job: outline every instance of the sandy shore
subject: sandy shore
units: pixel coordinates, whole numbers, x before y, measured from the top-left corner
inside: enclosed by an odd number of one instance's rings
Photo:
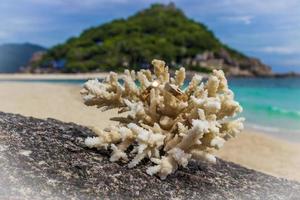
[[[25,83],[3,82],[0,85],[0,111],[14,113],[41,118],[55,118],[67,122],[73,122],[87,126],[95,126],[103,128],[114,123],[108,120],[117,112],[111,111],[103,113],[92,107],[87,107],[82,103],[79,91],[79,86],[36,83]],[[224,148],[218,152],[218,156],[226,160],[235,162],[247,167],[277,176],[300,181],[300,144],[293,143],[281,140],[262,133],[257,133],[252,131],[246,130],[236,138],[226,143]]]
[[[6,74],[4,73],[0,73],[0,81],[3,80],[79,80],[96,79],[94,78],[102,79],[106,77],[109,73],[110,72],[101,72],[97,73],[61,73],[45,74],[41,74],[21,73],[10,73]],[[208,74],[195,72],[191,71],[186,71],[186,76],[189,77],[194,76],[192,75],[196,74],[200,75],[205,78],[209,75]],[[174,73],[174,70],[169,72]]]
[[[35,74],[25,73],[5,74],[0,74],[0,80],[50,80],[62,80],[60,79],[67,80],[73,80],[92,79],[97,78],[101,79],[105,78],[108,74],[107,72],[102,72],[100,73],[80,73],[64,74],[60,73],[46,74]]]

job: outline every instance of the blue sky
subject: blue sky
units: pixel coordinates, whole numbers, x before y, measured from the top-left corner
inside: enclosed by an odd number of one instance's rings
[[[185,12],[187,16],[205,24],[225,43],[241,51],[250,56],[258,57],[265,63],[272,66],[273,70],[278,72],[293,71],[300,71],[300,0],[213,0],[173,0],[174,3]],[[0,44],[5,43],[11,43],[30,42],[39,44],[49,47],[58,43],[62,43],[69,37],[78,35],[83,30],[89,27],[98,25],[116,18],[126,18],[141,9],[146,8],[151,4],[156,2],[167,3],[170,1],[134,0],[1,0],[0,7]]]

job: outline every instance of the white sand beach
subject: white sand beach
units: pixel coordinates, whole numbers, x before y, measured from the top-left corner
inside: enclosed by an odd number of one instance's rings
[[[0,73],[0,80],[62,80],[60,79],[67,80],[73,80],[92,79],[97,78],[101,79],[106,77],[108,73],[100,72],[102,73],[76,73],[64,74],[60,73],[42,74],[38,74],[24,73],[9,73],[11,74]]]
[[[6,73],[0,73],[0,81],[11,80],[61,80],[83,80],[99,78],[97,79],[103,79],[110,73],[108,72],[101,72],[97,73],[58,73],[42,74],[22,73],[10,73],[4,74]],[[186,73],[187,77],[192,76],[196,74],[200,75],[205,78],[208,76],[206,73],[201,73],[197,72],[187,71]],[[170,70],[170,73],[176,73],[172,70]]]
[[[0,82],[0,111],[21,114],[27,116],[31,116],[39,118],[53,118],[68,122],[72,122],[87,126],[95,126],[103,128],[114,123],[108,119],[113,116],[116,111],[108,111],[103,113],[93,107],[88,107],[83,104],[79,93],[80,87],[73,85],[66,85],[39,83],[5,82]],[[218,156],[226,160],[235,162],[244,166],[276,176],[300,181],[300,144],[281,140],[266,134],[246,130],[236,138],[226,143],[224,148],[217,153]],[[2,79],[5,79],[5,75],[2,75]],[[88,76],[85,78],[90,78],[93,76]],[[64,79],[67,77],[60,77]]]

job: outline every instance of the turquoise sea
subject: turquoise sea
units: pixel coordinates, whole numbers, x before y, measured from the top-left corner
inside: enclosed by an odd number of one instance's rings
[[[300,78],[231,78],[229,81],[230,88],[234,91],[236,98],[240,103],[244,110],[242,114],[240,114],[246,118],[246,127],[249,128],[269,133],[275,136],[287,139],[293,141],[300,141]],[[27,80],[25,82],[39,82],[71,84],[75,84],[80,85],[82,84],[87,80]]]
[[[234,92],[237,99],[243,107],[244,111],[242,115],[246,117],[246,127],[266,132],[276,136],[288,139],[294,141],[300,141],[300,78],[235,78],[229,80],[230,87]]]

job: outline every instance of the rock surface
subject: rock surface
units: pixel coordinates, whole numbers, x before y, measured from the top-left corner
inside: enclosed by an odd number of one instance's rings
[[[86,137],[94,134],[87,128],[71,123],[65,123],[52,119],[43,120],[24,117],[20,115],[8,114],[0,112],[0,199],[105,199],[234,199],[300,199],[300,183],[277,178],[239,166],[239,165],[218,159],[216,165],[199,162],[191,162],[187,168],[182,168],[162,182],[159,178],[146,175],[145,169],[149,162],[145,161],[136,168],[129,170],[123,163],[109,163],[108,151],[99,151],[86,148],[83,142]]]

